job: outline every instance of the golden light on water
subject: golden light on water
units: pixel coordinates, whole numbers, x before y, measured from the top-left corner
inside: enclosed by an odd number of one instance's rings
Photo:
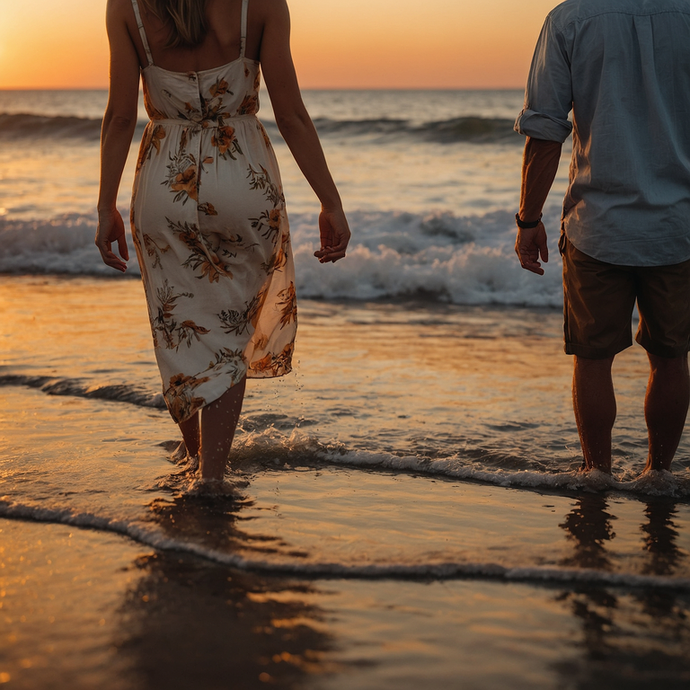
[[[302,84],[306,88],[484,88],[523,87],[535,40],[546,12],[556,4],[555,0],[485,0],[481,4],[442,0],[327,0],[289,0],[293,25],[293,49]],[[104,26],[104,3],[91,0],[28,0],[14,4],[4,3],[0,11],[0,88],[102,88],[107,86],[107,42]]]

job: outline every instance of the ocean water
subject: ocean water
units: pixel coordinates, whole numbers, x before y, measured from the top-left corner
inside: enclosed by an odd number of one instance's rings
[[[557,266],[537,284],[514,263],[513,217],[518,195],[522,137],[512,132],[512,122],[522,103],[520,91],[476,92],[305,92],[305,100],[322,135],[326,152],[347,208],[355,235],[347,264],[324,275],[312,262],[317,202],[278,135],[266,97],[261,115],[276,145],[290,212],[300,295],[322,299],[408,299],[420,296],[454,304],[503,304],[557,307],[561,298]],[[0,272],[54,272],[95,275],[109,275],[91,244],[98,173],[98,139],[100,120],[107,96],[106,92],[0,92],[0,234]],[[566,155],[546,215],[557,240],[559,203],[568,176]],[[120,207],[127,209],[137,145],[135,141],[121,189]]]
[[[169,461],[178,433],[164,409],[135,260],[123,277],[103,266],[93,244],[98,167],[98,132],[106,94],[100,91],[0,92],[0,534],[4,519],[55,523],[123,535],[147,547],[258,576],[350,581],[335,628],[361,631],[339,658],[367,667],[363,651],[377,634],[376,612],[391,611],[390,593],[379,580],[393,580],[429,621],[460,626],[440,611],[490,594],[459,594],[464,579],[476,579],[503,607],[503,623],[476,628],[483,641],[513,649],[528,608],[513,611],[496,584],[514,588],[545,616],[527,637],[525,657],[539,673],[523,687],[608,687],[617,672],[642,673],[642,688],[663,678],[679,687],[687,680],[690,624],[690,442],[684,436],[671,475],[639,478],[647,454],[642,405],[647,373],[646,355],[638,346],[620,355],[614,369],[619,408],[614,435],[614,477],[580,475],[580,449],[570,403],[571,360],[562,354],[560,269],[556,243],[568,162],[567,151],[544,214],[552,251],[545,277],[520,270],[513,249],[523,139],[511,131],[523,99],[520,91],[434,92],[305,92],[305,97],[348,211],[353,237],[347,259],[331,267],[315,262],[317,203],[277,133],[266,97],[260,114],[276,146],[288,201],[301,306],[295,373],[284,379],[250,382],[232,462],[250,483],[242,499],[206,504],[184,494],[192,469]],[[460,687],[446,639],[425,651],[411,643],[419,624],[396,609],[390,650],[377,652],[392,674],[351,684],[325,681],[316,687]],[[541,657],[550,615],[570,626],[557,659]],[[414,666],[431,684],[405,684],[393,671],[403,649],[414,649]],[[636,660],[665,647],[671,671],[639,669]],[[490,683],[465,674],[472,688],[504,687],[510,669]],[[134,157],[130,157],[119,202],[125,216]],[[356,608],[370,595],[380,609]],[[538,604],[525,586],[542,587]],[[417,583],[437,583],[423,594]]]

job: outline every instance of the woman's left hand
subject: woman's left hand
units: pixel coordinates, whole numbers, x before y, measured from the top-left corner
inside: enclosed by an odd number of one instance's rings
[[[124,223],[120,213],[116,210],[105,212],[99,212],[99,220],[95,243],[101,254],[102,259],[105,264],[113,268],[122,272],[126,272],[127,266],[126,261],[129,261],[129,256]],[[117,242],[119,257],[112,251],[111,247],[114,242]]]
[[[347,220],[342,209],[332,210],[323,209],[319,217],[319,224],[321,245],[320,249],[313,254],[321,263],[334,262],[345,257],[347,248],[351,235]]]

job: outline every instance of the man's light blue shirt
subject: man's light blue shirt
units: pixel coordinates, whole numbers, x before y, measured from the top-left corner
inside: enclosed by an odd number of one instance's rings
[[[516,120],[515,130],[533,138],[563,142],[573,131],[573,148],[569,187],[564,200],[563,226],[571,243],[584,253],[599,260],[620,265],[651,266],[674,264],[690,259],[690,0],[567,0],[548,14],[535,50],[526,91],[525,107]],[[573,125],[567,120],[572,109]]]

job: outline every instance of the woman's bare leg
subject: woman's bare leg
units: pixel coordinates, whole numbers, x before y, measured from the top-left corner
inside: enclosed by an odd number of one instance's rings
[[[187,457],[194,457],[198,456],[200,447],[199,426],[199,414],[195,413],[191,418],[179,424],[182,435]]]
[[[224,393],[220,398],[200,410],[200,466],[202,479],[223,479],[227,461],[242,407],[245,391],[247,377]]]

